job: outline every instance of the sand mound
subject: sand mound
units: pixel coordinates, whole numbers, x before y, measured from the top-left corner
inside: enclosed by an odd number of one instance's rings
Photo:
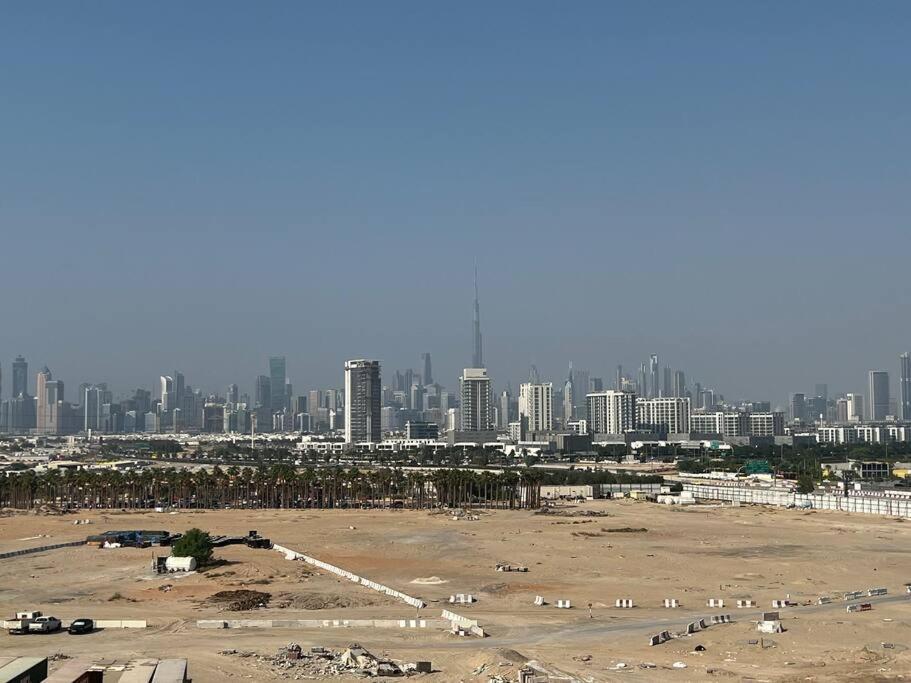
[[[448,581],[436,576],[429,577],[419,577],[414,579],[410,583],[414,584],[425,585],[436,585],[448,583]]]

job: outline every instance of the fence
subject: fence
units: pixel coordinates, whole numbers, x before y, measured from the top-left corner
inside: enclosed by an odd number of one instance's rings
[[[911,500],[880,497],[854,495],[847,497],[829,494],[800,494],[780,489],[756,489],[738,486],[683,484],[683,490],[692,492],[696,498],[744,503],[783,506],[792,505],[814,509],[833,510],[898,517],[911,518]]]
[[[75,547],[87,544],[85,540],[79,540],[81,541],[76,541],[24,549],[2,553],[0,553],[0,559],[4,559],[56,549],[67,547]]]

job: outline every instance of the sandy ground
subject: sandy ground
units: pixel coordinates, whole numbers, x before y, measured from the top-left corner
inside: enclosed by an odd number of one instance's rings
[[[242,534],[253,528],[277,542],[424,599],[430,605],[421,615],[437,617],[452,593],[474,593],[479,602],[453,610],[480,621],[489,638],[462,638],[440,631],[341,629],[199,630],[194,621],[209,618],[414,618],[415,609],[269,551],[233,546],[217,550],[224,565],[180,578],[152,576],[147,567],[158,549],[100,549],[86,545],[0,561],[0,616],[11,617],[16,610],[35,609],[66,619],[78,617],[147,619],[151,626],[143,631],[105,631],[86,636],[0,636],[0,655],[86,654],[118,663],[142,657],[187,656],[194,681],[273,680],[276,676],[248,659],[217,654],[226,647],[270,653],[288,642],[338,648],[354,642],[400,661],[431,660],[436,673],[420,677],[429,681],[485,681],[495,673],[514,680],[517,667],[530,658],[585,681],[718,679],[775,681],[898,680],[911,677],[911,603],[902,586],[911,579],[911,522],[835,512],[704,506],[674,508],[623,499],[562,507],[560,515],[502,511],[481,513],[479,521],[454,520],[449,515],[407,511],[239,511],[156,513],[81,513],[94,523],[74,527],[73,516],[0,516],[0,551],[79,539],[107,529],[162,528],[179,532],[196,525],[213,533]],[[754,620],[776,599],[804,600],[883,585],[891,594],[868,612],[848,615],[840,598],[831,605],[782,609],[785,633],[759,639]],[[270,608],[227,614],[205,600],[214,592],[242,588],[272,593]],[[647,636],[661,630],[682,631],[688,620],[728,612],[736,621],[649,648]],[[342,598],[351,606],[314,610],[294,608],[293,603],[315,597],[330,604]],[[572,600],[573,610],[533,606],[534,596]],[[498,560],[529,566],[528,573],[495,572]],[[637,607],[628,611],[612,607],[616,598],[633,598]],[[758,609],[736,610],[737,598],[756,600]],[[707,598],[724,598],[724,610],[705,607]],[[662,609],[663,598],[678,598],[679,610]],[[445,583],[414,583],[435,576]],[[589,511],[606,517],[568,516]],[[632,532],[609,532],[619,528],[646,529]]]

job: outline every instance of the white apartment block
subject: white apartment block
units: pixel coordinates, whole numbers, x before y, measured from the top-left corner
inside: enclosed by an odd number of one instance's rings
[[[877,426],[873,425],[852,425],[850,426],[822,426],[817,429],[817,441],[821,443],[842,444],[867,443],[906,442],[911,441],[911,427],[902,425]]]
[[[691,413],[689,421],[689,431],[700,433],[719,434],[725,437],[763,436],[778,436],[784,434],[784,414],[779,412],[750,413],[742,412],[727,412],[717,411],[709,413]]]
[[[590,432],[595,433],[619,434],[636,429],[637,420],[636,409],[637,397],[634,393],[615,391],[607,391],[587,394],[586,399],[588,428]]]
[[[663,398],[642,399],[636,400],[637,424],[662,428],[669,434],[676,434],[689,432],[690,404],[689,398],[681,397],[661,397]]]
[[[520,420],[525,420],[527,430],[535,432],[540,431],[553,431],[553,383],[525,383],[520,385],[520,391],[518,401]]]
[[[460,378],[461,412],[461,431],[488,431],[493,429],[490,390],[490,379],[485,368],[465,368]]]

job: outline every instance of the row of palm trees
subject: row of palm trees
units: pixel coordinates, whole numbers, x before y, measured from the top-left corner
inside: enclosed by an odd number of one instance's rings
[[[405,508],[418,509],[442,507],[519,509],[540,507],[540,472],[523,469],[495,473],[460,469],[440,469],[431,471],[403,470],[396,468],[361,469],[336,467],[299,469],[286,463],[258,467],[214,467],[211,471],[163,468],[123,471],[103,469],[12,473],[0,479],[0,507],[31,509],[45,504],[68,509],[92,508],[137,509],[165,507],[215,509],[220,508]]]

